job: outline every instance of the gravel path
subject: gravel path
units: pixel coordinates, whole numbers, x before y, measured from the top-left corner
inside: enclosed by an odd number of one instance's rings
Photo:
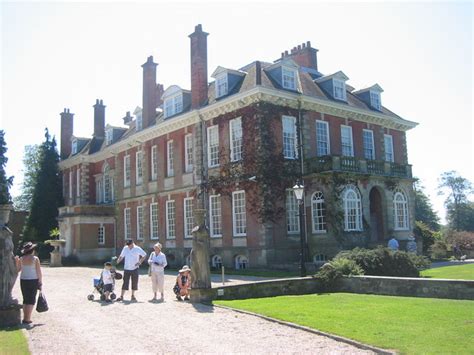
[[[92,291],[92,278],[100,273],[100,269],[80,267],[72,268],[53,268],[44,267],[44,290],[50,306],[50,311],[41,314],[34,312],[33,317],[34,325],[27,330],[32,354],[82,354],[133,353],[138,354],[183,353],[255,354],[259,353],[284,354],[345,354],[370,353],[347,344],[251,316],[220,308],[175,301],[171,290],[175,279],[174,275],[165,275],[165,303],[151,303],[151,282],[146,275],[140,276],[139,290],[137,294],[138,302],[134,303],[129,302],[106,304],[96,301],[87,301],[87,295]],[[18,282],[14,290],[14,296],[21,298]],[[236,281],[231,276],[230,283],[245,282],[243,277]],[[117,290],[121,285],[121,281],[117,282]]]

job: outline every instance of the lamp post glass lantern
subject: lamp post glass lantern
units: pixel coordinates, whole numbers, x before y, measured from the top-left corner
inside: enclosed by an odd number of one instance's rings
[[[306,274],[305,259],[304,255],[305,245],[305,233],[306,227],[305,229],[304,208],[304,187],[301,183],[296,183],[293,189],[295,196],[298,201],[299,205],[299,210],[300,232],[300,274],[302,277],[307,275]]]

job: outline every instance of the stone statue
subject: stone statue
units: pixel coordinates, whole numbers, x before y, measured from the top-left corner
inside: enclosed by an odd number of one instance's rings
[[[13,252],[14,250],[14,245],[12,239],[13,234],[9,228],[3,225],[0,230],[0,271],[0,308],[5,308],[9,306],[13,303],[12,294],[12,290],[18,274]]]
[[[210,238],[209,233],[205,224],[204,218],[206,210],[202,209],[195,209],[195,216],[197,225],[193,230],[193,245],[191,253],[191,277],[192,289],[207,289],[211,288],[209,256],[209,242]]]

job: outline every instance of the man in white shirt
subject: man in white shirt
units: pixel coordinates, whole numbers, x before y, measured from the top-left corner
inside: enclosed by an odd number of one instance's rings
[[[131,301],[136,301],[134,293],[138,289],[139,267],[146,257],[146,252],[140,247],[135,245],[132,239],[126,240],[126,245],[123,249],[117,261],[118,265],[124,258],[124,274],[121,295],[116,301],[122,301],[126,290],[128,291],[129,287],[130,277],[132,280],[132,292]]]
[[[392,250],[398,250],[399,248],[399,244],[396,238],[395,240],[395,237],[392,237],[389,241],[388,244],[388,248]]]

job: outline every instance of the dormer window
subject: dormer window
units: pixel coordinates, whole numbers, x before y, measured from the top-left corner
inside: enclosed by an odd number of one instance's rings
[[[168,98],[164,101],[164,105],[165,109],[164,114],[165,118],[175,115],[183,111],[183,98],[182,93],[180,93],[176,95]]]
[[[296,70],[290,69],[291,68],[282,67],[282,84],[283,88],[292,90],[296,90]]]
[[[72,154],[77,154],[78,150],[78,143],[77,139],[74,139],[72,142]]]
[[[372,91],[370,91],[370,103],[372,107],[380,111],[381,109],[381,105],[380,92]]]
[[[335,99],[346,101],[346,86],[344,81],[337,79],[332,79],[333,81],[333,95]]]
[[[143,122],[142,113],[140,110],[140,112],[136,114],[136,131],[138,131],[142,130],[143,126]]]
[[[105,137],[106,145],[110,145],[112,143],[113,137],[113,129],[107,129],[105,132]]]
[[[227,73],[224,73],[217,77],[215,82],[216,98],[229,94],[228,93],[228,77]]]

